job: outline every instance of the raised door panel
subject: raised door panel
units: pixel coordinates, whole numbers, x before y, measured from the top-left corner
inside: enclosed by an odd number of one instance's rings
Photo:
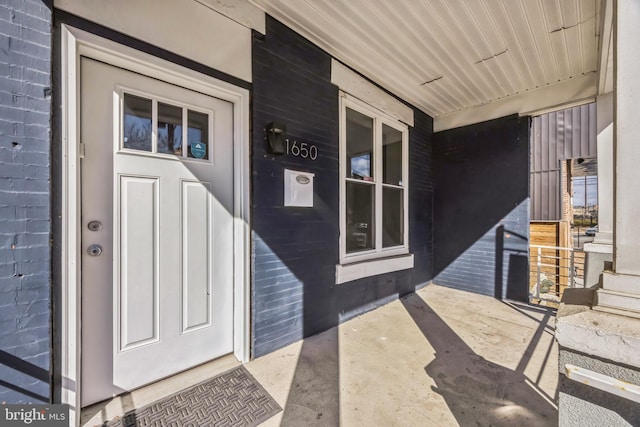
[[[159,322],[158,316],[159,292],[158,261],[159,249],[158,221],[159,217],[158,200],[159,179],[154,177],[120,176],[118,192],[119,212],[118,230],[119,242],[119,253],[116,257],[119,261],[118,288],[118,327],[120,351],[127,350],[159,340],[158,328]]]
[[[182,279],[182,332],[188,332],[211,324],[212,293],[212,267],[211,263],[212,247],[212,239],[216,238],[211,233],[212,229],[211,194],[211,183],[205,182],[182,181],[181,186],[182,216],[182,266],[183,270]]]

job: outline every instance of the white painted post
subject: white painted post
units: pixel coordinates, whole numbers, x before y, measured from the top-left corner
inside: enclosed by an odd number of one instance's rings
[[[540,297],[540,293],[541,265],[541,250],[542,250],[539,246],[537,249],[537,271],[536,292],[536,297],[538,298]]]
[[[573,249],[571,249],[570,252],[569,274],[569,287],[575,287],[574,278],[575,258],[575,253]]]
[[[613,192],[614,188],[613,153],[613,92],[598,97],[596,102],[597,120],[597,162],[598,184],[598,231],[593,243],[609,244],[613,244],[613,207],[614,201]]]
[[[640,120],[638,120],[638,104],[640,97],[640,57],[637,53],[637,42],[640,38],[640,2],[636,1],[623,0],[614,2],[614,153],[613,161],[614,167],[614,244],[613,249],[614,271],[603,271],[602,288],[598,292],[598,307],[607,311],[617,311],[640,318],[640,228],[638,214],[640,210],[640,195],[637,190],[638,170],[640,163],[640,145],[637,140],[640,133]]]

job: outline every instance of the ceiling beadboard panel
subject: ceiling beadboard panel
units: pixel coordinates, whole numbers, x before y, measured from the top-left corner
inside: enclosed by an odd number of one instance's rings
[[[312,41],[346,64],[435,118],[488,104],[492,102],[597,72],[601,0],[251,0],[254,4]]]

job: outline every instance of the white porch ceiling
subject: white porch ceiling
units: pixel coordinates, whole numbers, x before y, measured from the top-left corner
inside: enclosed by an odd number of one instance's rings
[[[252,0],[258,7],[303,35],[341,61],[435,118],[436,131],[514,113],[527,113],[592,99],[597,91],[599,57],[600,10],[601,0]]]

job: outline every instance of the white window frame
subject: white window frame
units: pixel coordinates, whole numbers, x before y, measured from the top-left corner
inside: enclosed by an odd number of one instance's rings
[[[409,253],[409,236],[408,205],[409,195],[408,126],[380,110],[365,103],[341,91],[340,96],[340,115],[339,119],[340,137],[340,264],[344,265],[401,256]],[[374,139],[373,143],[374,173],[375,183],[369,184],[375,186],[375,228],[374,232],[375,246],[373,250],[361,251],[349,254],[346,251],[346,183],[352,180],[346,177],[347,170],[346,147],[346,111],[347,107],[373,119],[373,131]],[[402,132],[402,175],[404,206],[404,214],[403,245],[386,248],[382,247],[382,195],[384,184],[383,179],[382,144],[382,128],[383,124]],[[388,270],[378,268],[374,274],[379,274]],[[407,263],[401,263],[404,268],[410,268],[414,265],[411,257],[411,267],[406,267]],[[390,266],[388,272],[401,269]],[[337,277],[337,283],[344,281]],[[398,266],[397,260],[391,264]],[[340,269],[338,269],[338,276],[340,276]]]

